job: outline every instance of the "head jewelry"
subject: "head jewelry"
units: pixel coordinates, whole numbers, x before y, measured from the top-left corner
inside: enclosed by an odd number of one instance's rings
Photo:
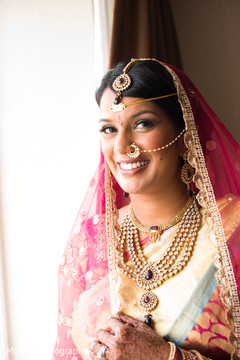
[[[131,103],[126,104],[122,103],[122,92],[126,90],[130,87],[132,82],[131,78],[127,72],[131,69],[132,66],[141,60],[142,59],[132,59],[125,67],[123,70],[123,73],[118,76],[114,81],[112,85],[113,88],[117,93],[113,102],[112,106],[104,109],[101,111],[108,111],[112,110],[114,112],[122,111],[123,110],[128,106],[144,102],[149,101],[170,97],[178,94],[177,93],[177,92],[156,97],[151,97],[153,98],[139,100]]]
[[[132,59],[125,67],[122,74],[119,75],[114,81],[112,85],[113,89],[117,92],[113,103],[111,107],[103,109],[102,111],[107,111],[111,110],[114,112],[121,111],[125,109],[125,107],[136,104],[144,102],[149,101],[165,98],[177,95],[177,92],[170,94],[163,95],[158,97],[151,97],[153,98],[139,100],[131,103],[123,104],[122,101],[122,92],[126,90],[130,87],[132,82],[131,78],[127,72],[131,69],[133,65],[134,65],[142,59]],[[148,152],[154,152],[162,150],[167,148],[177,141],[182,135],[185,131],[185,128],[177,137],[166,145],[155,149],[147,150],[142,150],[134,143],[129,146],[134,150],[131,152],[127,152],[127,155],[131,158],[138,158],[141,153]]]

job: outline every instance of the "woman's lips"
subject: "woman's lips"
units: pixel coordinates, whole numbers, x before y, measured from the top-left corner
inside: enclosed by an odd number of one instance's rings
[[[119,163],[121,169],[126,170],[130,170],[142,167],[143,166],[148,164],[149,162],[149,160],[144,160],[146,161],[129,162],[128,163],[126,162]]]
[[[119,162],[118,164],[120,168],[121,173],[126,174],[134,174],[140,171],[146,167],[149,163],[151,161],[147,160],[143,160],[145,161],[138,161],[132,162],[134,161],[128,162]]]

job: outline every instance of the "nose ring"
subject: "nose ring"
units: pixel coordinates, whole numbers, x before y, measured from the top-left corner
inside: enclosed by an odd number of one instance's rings
[[[127,152],[127,154],[130,158],[134,158],[134,159],[138,158],[141,152],[140,148],[134,143],[129,146],[135,150],[132,152]]]

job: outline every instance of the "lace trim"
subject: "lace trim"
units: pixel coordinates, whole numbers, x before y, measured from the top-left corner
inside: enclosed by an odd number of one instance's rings
[[[118,238],[116,229],[118,212],[115,204],[116,198],[116,194],[113,188],[111,173],[109,167],[105,161],[105,197],[106,201],[105,205],[106,221],[105,228],[107,243],[107,250],[108,264],[109,270],[110,288],[111,308],[112,314],[116,314],[120,308],[120,301],[117,295],[118,293],[118,269],[117,265],[119,260],[118,258],[118,254],[116,250],[117,244],[117,238]]]
[[[172,76],[178,93],[180,103],[183,113],[184,120],[186,125],[186,133],[184,137],[185,144],[190,151],[188,161],[195,169],[194,181],[199,191],[197,198],[200,205],[208,210],[206,218],[210,230],[209,237],[212,242],[215,249],[215,255],[213,260],[215,265],[218,269],[217,274],[217,279],[221,289],[220,294],[222,300],[226,308],[226,316],[231,328],[229,341],[233,349],[232,355],[232,359],[240,356],[240,304],[237,286],[233,268],[230,257],[229,251],[227,246],[221,216],[216,201],[206,165],[205,160],[197,130],[190,102],[180,80],[174,71],[164,64],[162,64]]]

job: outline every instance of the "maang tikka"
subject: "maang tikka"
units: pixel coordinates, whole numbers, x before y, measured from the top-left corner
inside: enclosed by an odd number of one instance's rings
[[[112,85],[113,88],[117,93],[113,102],[112,109],[114,112],[123,110],[125,105],[121,102],[122,98],[122,91],[126,90],[130,87],[131,83],[131,79],[129,75],[127,73],[133,65],[139,61],[138,59],[132,59],[125,67],[123,70],[123,73],[116,78]]]
[[[126,90],[131,86],[132,82],[132,80],[128,73],[128,72],[132,67],[134,65],[138,62],[142,60],[140,59],[132,59],[125,67],[123,70],[123,73],[118,76],[117,77],[114,81],[112,85],[112,87],[117,93],[113,102],[112,106],[101,110],[102,111],[111,111],[116,112],[124,110],[128,106],[144,102],[156,100],[173,96],[177,95],[177,92],[173,93],[150,98],[146,99],[139,100],[131,103],[127,103],[127,104],[122,103],[122,92]]]

